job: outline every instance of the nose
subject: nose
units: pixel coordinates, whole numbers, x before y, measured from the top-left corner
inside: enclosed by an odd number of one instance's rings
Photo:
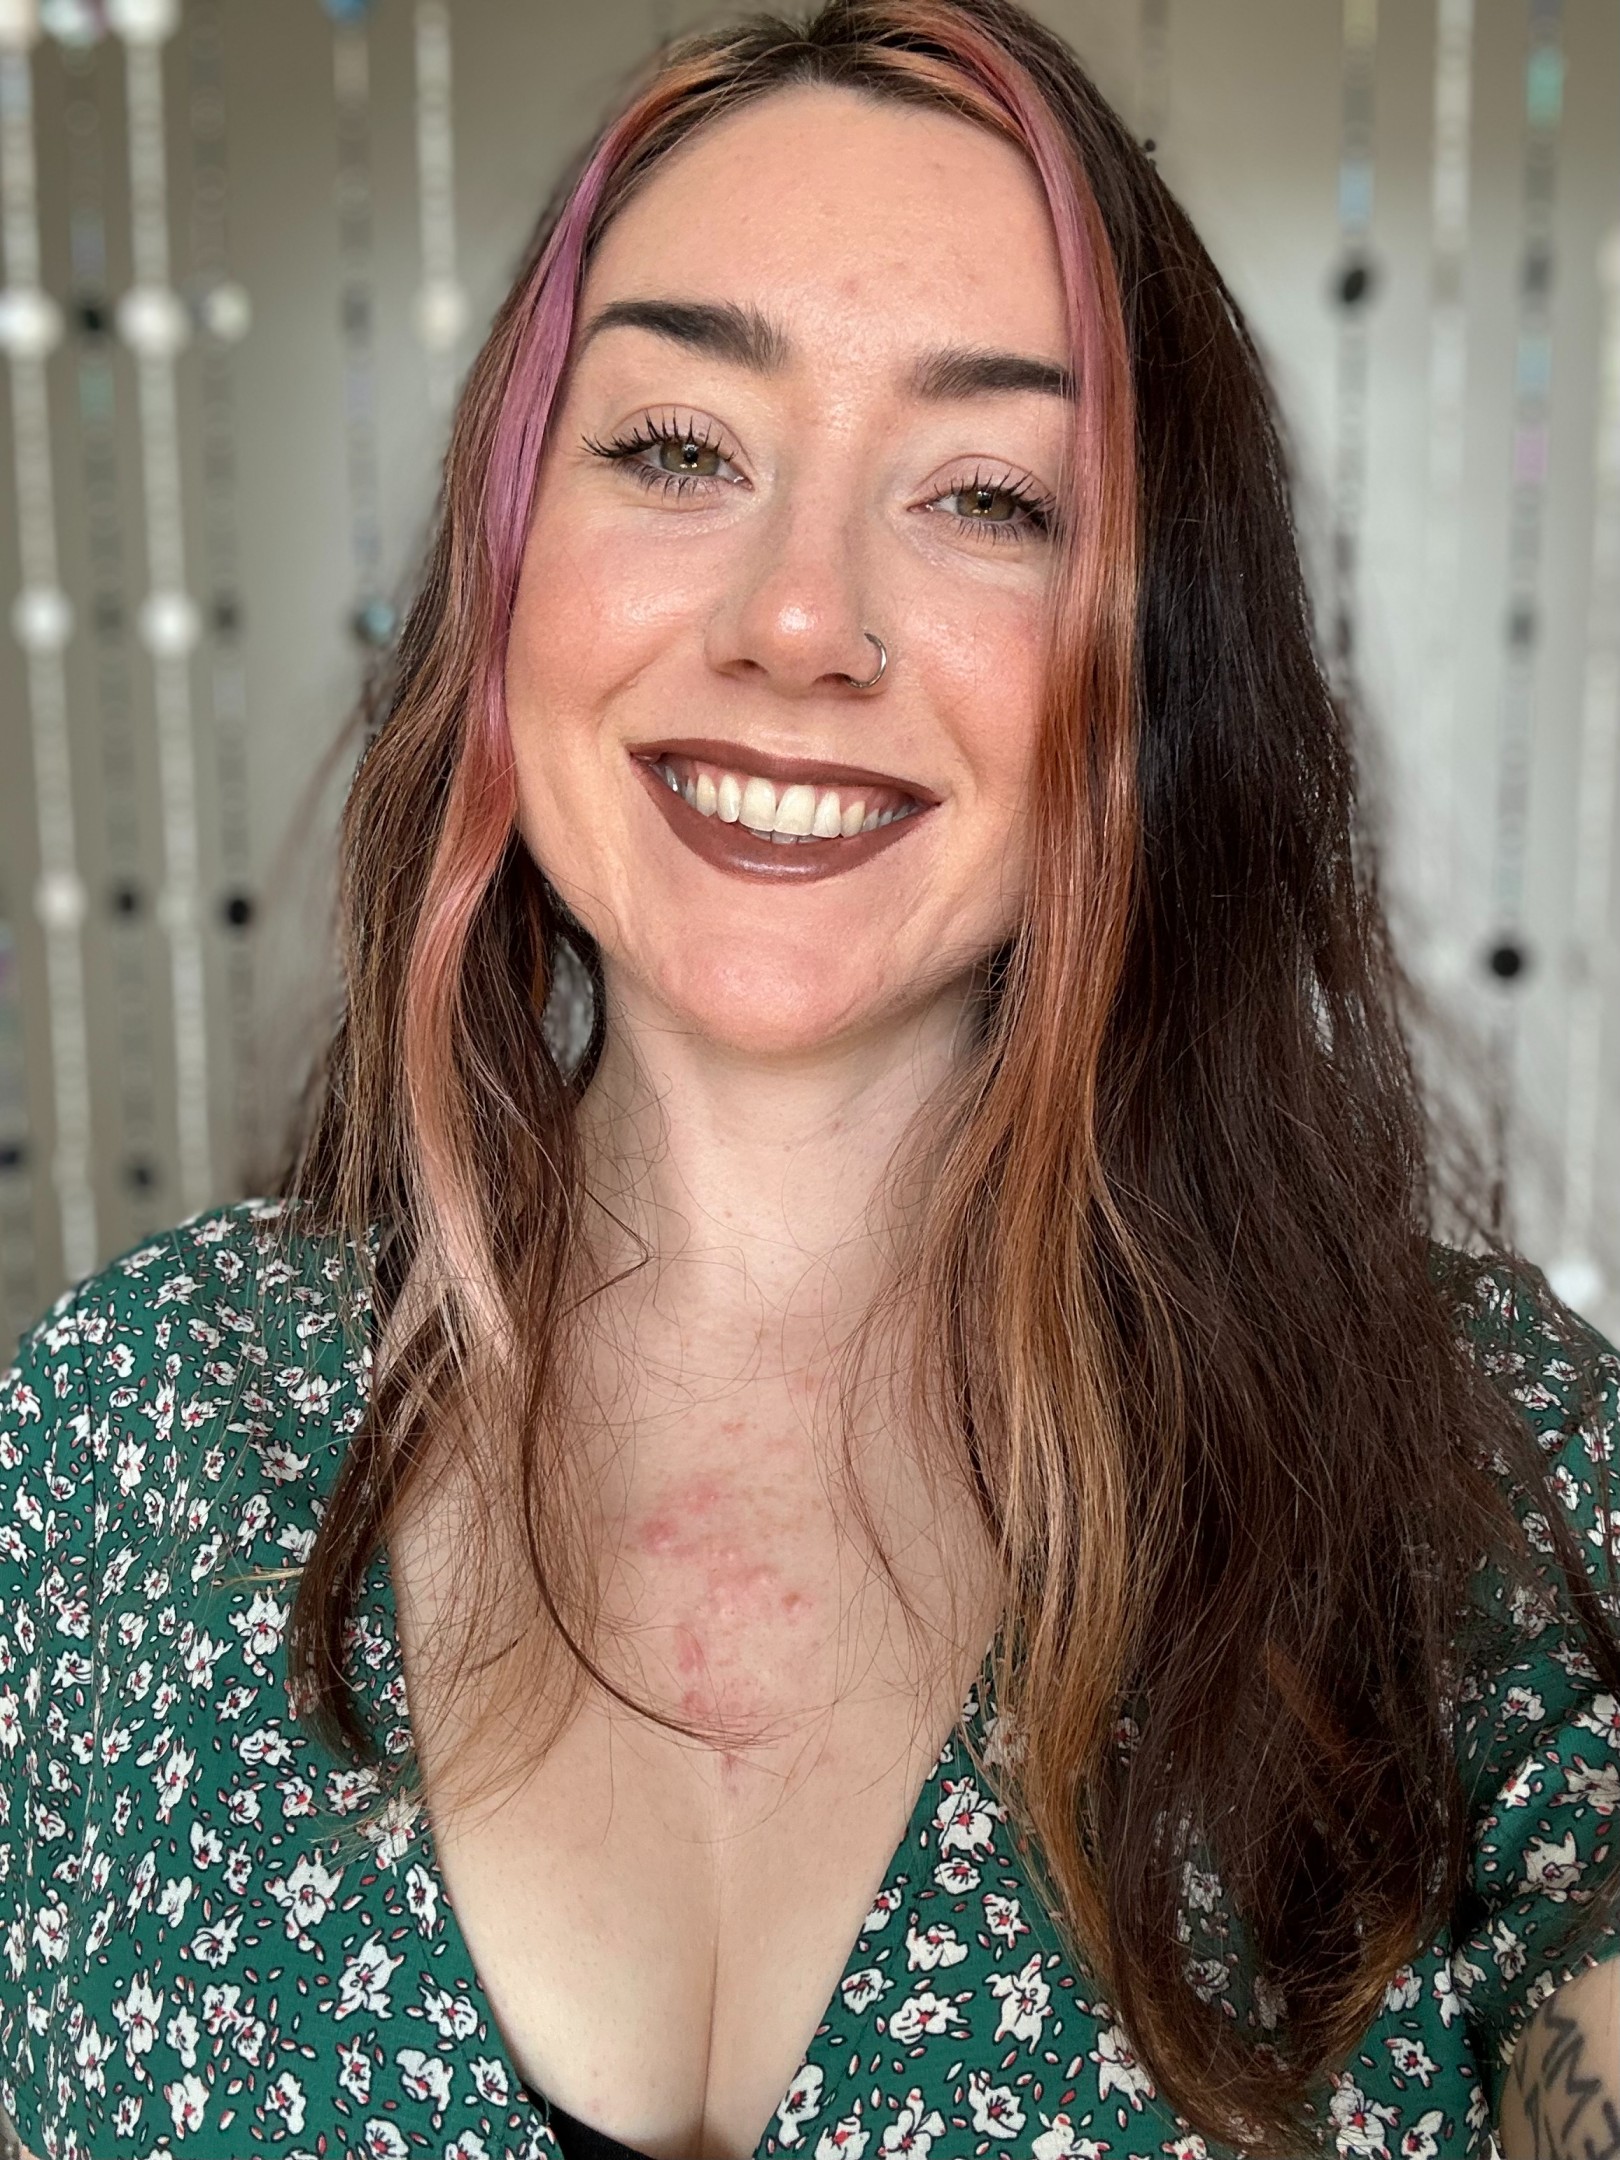
[[[864,633],[880,611],[873,592],[873,533],[870,521],[848,488],[836,490],[822,473],[812,488],[787,488],[753,521],[723,600],[710,619],[705,642],[708,661],[720,673],[738,678],[755,677],[788,698],[828,692],[849,695],[852,682],[869,682],[876,665],[874,648]]]

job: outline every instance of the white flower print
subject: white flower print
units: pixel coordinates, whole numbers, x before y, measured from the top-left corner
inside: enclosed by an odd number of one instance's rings
[[[1111,2093],[1118,2092],[1136,2112],[1155,2095],[1156,2090],[1147,2072],[1137,2059],[1121,2027],[1111,2021],[1100,2029],[1097,2049],[1092,2052],[1091,2059],[1098,2067],[1098,2087],[1101,2098],[1106,2101]]]
[[[223,1841],[218,1830],[197,1819],[190,1827],[189,1842],[194,1864],[201,1869],[217,1864],[224,1854]]]
[[[1426,2088],[1430,2085],[1438,2067],[1421,2042],[1407,2035],[1386,2036],[1384,2043],[1394,2069],[1404,2078],[1413,2080]]]
[[[112,2034],[103,2034],[93,2021],[87,2020],[75,2043],[74,2054],[85,2089],[104,2095],[106,2087],[105,2065],[118,2043]]]
[[[203,2080],[193,2073],[163,2087],[164,2097],[170,2109],[174,2132],[179,2136],[185,2136],[202,2128],[205,2120],[208,2092]]]
[[[223,1967],[234,1953],[236,1938],[241,1926],[242,1916],[240,1912],[233,1912],[218,1922],[201,1926],[192,1937],[191,1953],[202,1963],[216,1969]]]
[[[894,2120],[885,2127],[881,2140],[881,2154],[902,2156],[902,2160],[927,2160],[934,2138],[943,2134],[945,2125],[943,2116],[938,2109],[928,2107],[920,2088],[912,2087]]]
[[[845,2005],[853,2015],[861,2015],[894,1984],[878,1967],[873,1966],[847,1975],[840,1985],[840,1994]]]
[[[1001,2011],[994,2037],[997,2043],[1010,2036],[1034,2048],[1043,2034],[1050,1998],[1050,1987],[1041,1975],[1042,1959],[1037,1951],[1016,1974],[992,1973],[986,1983],[990,1994],[1001,1999]]]
[[[230,1624],[243,1637],[243,1646],[250,1660],[261,1660],[274,1654],[280,1645],[288,1617],[288,1610],[268,1592],[258,1592],[245,1611],[230,1613]]]
[[[165,2031],[165,2040],[179,2058],[183,2068],[190,2070],[196,2066],[199,2029],[197,2021],[188,2009],[180,2008],[172,2015]]]
[[[42,1904],[35,1921],[33,1937],[36,1946],[47,1965],[59,1963],[66,1957],[69,1942],[70,1918],[66,1906],[51,1892]]]
[[[1567,1797],[1571,1803],[1589,1805],[1600,1817],[1609,1817],[1620,1805],[1620,1765],[1609,1763],[1590,1765],[1577,1756],[1564,1772]]]
[[[390,2008],[388,1990],[391,1975],[403,1961],[403,1957],[389,1957],[380,1936],[372,1935],[348,1962],[340,1977],[340,1998],[333,2014],[339,2020],[355,2011],[362,2010],[375,2015],[387,2015]]]
[[[1384,2005],[1386,2012],[1399,2012],[1410,2008],[1420,2000],[1422,1991],[1419,1976],[1409,1963],[1398,1970],[1386,1987]]]
[[[340,2066],[338,2083],[363,2107],[369,2102],[374,2060],[364,2039],[357,2037],[348,2041],[340,2041],[336,2047]]]
[[[1051,2118],[1049,2126],[1032,2140],[1031,2151],[1034,2160],[1099,2160],[1109,2150],[1106,2144],[1079,2136],[1069,2116],[1061,2112]]]
[[[154,1775],[153,1781],[158,1795],[157,1815],[160,1821],[167,1822],[182,1796],[196,1760],[194,1751],[177,1746]]]
[[[154,1992],[144,1974],[137,1974],[132,1980],[125,1995],[113,2002],[113,2016],[123,2032],[125,2048],[132,2059],[149,2052],[157,2037],[159,2016],[164,1998],[162,1992]]]
[[[178,1926],[181,1922],[192,1891],[192,1879],[187,1876],[179,1879],[167,1879],[157,1901],[157,1912],[172,1926]]]
[[[440,2037],[446,2040],[466,2039],[477,2031],[479,2022],[477,2010],[469,1998],[451,1994],[428,1983],[423,1983],[424,2015]]]
[[[417,1863],[407,1871],[405,1882],[406,1904],[423,1936],[429,1936],[434,1932],[437,1922],[438,1890],[426,1868]]]
[[[300,1857],[288,1877],[267,1880],[265,1888],[284,1908],[288,1935],[295,1939],[321,1922],[334,1901],[344,1870],[330,1871],[306,1853]]]
[[[1019,1899],[997,1893],[987,1893],[983,1900],[983,1906],[987,1931],[1011,1949],[1016,1947],[1019,1937],[1030,1932],[1029,1924],[1022,1919]]]
[[[404,2138],[392,2123],[382,2119],[371,2118],[364,2125],[362,2150],[367,2160],[407,2160],[408,2148]]]
[[[937,1886],[949,1895],[958,1896],[969,1894],[980,1886],[981,1871],[963,1856],[955,1855],[944,1859],[935,1869],[933,1878]]]
[[[480,2057],[473,2060],[469,2067],[475,2089],[481,2098],[499,2107],[506,2105],[509,2097],[509,2081],[506,2069],[501,2062],[492,2058]]]
[[[943,1798],[936,1809],[934,1821],[941,1853],[962,1852],[975,1859],[983,1859],[992,1849],[995,1821],[1005,1820],[1005,1809],[1001,1804],[982,1796],[977,1786],[969,1779],[943,1781]]]
[[[1398,2149],[1402,2160],[1435,2160],[1439,2152],[1439,2135],[1445,2120],[1443,2110],[1437,2108],[1426,2111],[1402,2135]]]
[[[264,2105],[268,2111],[283,2118],[288,2134],[296,2135],[303,2129],[305,2110],[305,2092],[300,2080],[289,2070],[283,2069],[265,2091]]]
[[[1560,1840],[1536,1840],[1529,1845],[1525,1855],[1523,1884],[1525,1891],[1563,1903],[1580,1874],[1582,1865],[1577,1853],[1575,1835],[1572,1829]]]
[[[815,2151],[815,2160],[862,2160],[870,2135],[863,2125],[857,2113],[843,2118],[821,2132]]]
[[[144,2103],[139,2096],[125,2095],[118,2102],[113,2114],[113,2124],[115,2135],[124,2138],[132,2136],[138,2124]]]
[[[949,2032],[962,2024],[962,2012],[952,2000],[922,1989],[906,1999],[888,2019],[889,2035],[901,2045],[908,2045],[925,2034],[936,2035]]]
[[[824,2074],[820,2066],[811,2064],[803,2067],[793,2081],[777,2110],[778,2142],[785,2147],[795,2147],[804,2141],[803,2125],[820,2111]]]
[[[872,1934],[883,1929],[903,1901],[903,1891],[897,1886],[890,1886],[880,1891],[862,1925],[861,1932],[863,1936]]]
[[[414,2048],[403,2048],[396,2052],[395,2061],[399,2070],[401,2086],[410,2097],[430,2102],[436,2118],[448,2104],[451,2091],[451,2067],[444,2057]]]
[[[968,2095],[974,2131],[979,2134],[1005,2139],[1015,2137],[1025,2124],[1025,2113],[1013,2088],[1006,2085],[991,2085],[988,2072],[977,2070],[969,2074]]]
[[[1384,2103],[1371,2101],[1347,2073],[1336,2073],[1333,2079],[1334,2089],[1331,2110],[1339,2153],[1349,2155],[1388,2154],[1387,2130],[1398,2120],[1398,2110]]]
[[[1491,1946],[1493,1958],[1503,1978],[1511,1980],[1524,1968],[1526,1952],[1523,1942],[1517,1931],[1504,1920],[1498,1920],[1491,1929]]]
[[[445,2148],[444,2160],[489,2160],[488,2149],[479,2135],[471,2129],[464,2131]]]
[[[905,1940],[908,1970],[930,1970],[962,1963],[968,1955],[967,1945],[961,1942],[954,1929],[942,1920],[931,1923],[919,1933],[914,1922],[908,1928]]]

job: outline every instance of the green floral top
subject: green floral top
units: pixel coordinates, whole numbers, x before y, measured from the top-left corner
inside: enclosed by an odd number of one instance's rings
[[[321,1749],[289,1712],[283,1646],[291,1585],[261,1571],[301,1564],[368,1384],[364,1326],[344,1328],[341,1255],[330,1245],[289,1246],[273,1205],[208,1214],[130,1254],[58,1302],[0,1385],[0,2103],[44,2160],[170,2154],[510,2160],[556,2152],[543,2099],[526,2089],[504,2046],[446,1893],[425,1813]],[[962,2156],[1205,2155],[1205,2145],[1161,2098],[1094,1979],[1064,1953],[1019,1858],[992,1777],[1004,1743],[982,1678],[925,1786],[827,2010],[758,2150],[832,2160],[962,2160]],[[1620,1783],[1620,1711],[1573,1639],[1536,1603],[1489,1587],[1479,1596],[1501,1625],[1501,1665],[1464,1690],[1456,1745],[1474,1807],[1471,1884],[1447,1934],[1391,1981],[1378,2019],[1323,2097],[1330,2148],[1412,2160],[1487,2152],[1505,2064],[1534,2006],[1591,1957],[1562,1958],[1554,1939],[1606,1863]],[[1567,1415],[1570,1382],[1540,1310],[1495,1287],[1474,1315],[1473,1339],[1542,1437],[1559,1498],[1588,1545],[1604,1538],[1592,1470],[1620,1427],[1620,1363],[1606,1344],[1604,1417],[1583,1435]],[[385,1551],[374,1563],[351,1630],[352,1671],[390,1758],[410,1759],[407,1709]],[[1188,1869],[1188,1980],[1237,2018],[1240,1962],[1214,1877]]]

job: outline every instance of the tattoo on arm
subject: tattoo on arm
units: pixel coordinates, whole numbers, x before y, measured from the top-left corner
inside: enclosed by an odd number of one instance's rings
[[[1504,2089],[1501,2116],[1502,2147],[1506,2160],[1620,2160],[1620,1966],[1606,1963],[1582,1972],[1547,1999],[1522,2035]]]

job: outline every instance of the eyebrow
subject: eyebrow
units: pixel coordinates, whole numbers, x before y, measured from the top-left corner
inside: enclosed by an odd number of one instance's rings
[[[633,326],[761,375],[777,375],[792,365],[793,347],[787,333],[756,309],[738,304],[656,299],[621,299],[605,305],[589,322],[580,341],[580,351],[604,329]],[[912,397],[925,402],[944,402],[990,393],[1031,391],[1073,400],[1075,392],[1072,374],[1063,365],[1007,351],[952,346],[926,349],[916,357],[905,385]]]

